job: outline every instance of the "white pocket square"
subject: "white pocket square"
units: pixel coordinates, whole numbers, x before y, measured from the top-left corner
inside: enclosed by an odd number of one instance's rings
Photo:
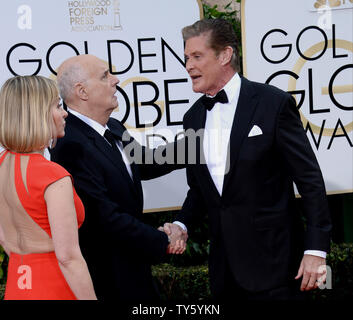
[[[254,125],[250,131],[248,137],[259,136],[257,135],[262,135],[263,133],[260,127],[256,125]]]

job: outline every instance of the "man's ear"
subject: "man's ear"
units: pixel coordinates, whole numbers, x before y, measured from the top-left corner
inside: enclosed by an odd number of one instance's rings
[[[88,98],[88,94],[85,86],[81,83],[76,83],[74,87],[74,90],[76,94],[81,100],[85,100],[85,102]]]
[[[220,60],[222,65],[226,65],[226,64],[230,63],[233,53],[233,48],[229,46],[227,46],[221,51],[220,56],[219,54]]]

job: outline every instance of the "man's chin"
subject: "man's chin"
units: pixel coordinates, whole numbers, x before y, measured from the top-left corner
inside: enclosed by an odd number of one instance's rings
[[[192,88],[195,93],[203,93],[201,88],[199,86],[195,85],[193,85]]]

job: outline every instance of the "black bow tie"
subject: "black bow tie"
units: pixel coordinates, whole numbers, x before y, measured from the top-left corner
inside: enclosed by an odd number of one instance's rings
[[[228,103],[228,100],[227,95],[224,90],[223,88],[222,90],[218,92],[216,96],[212,98],[205,95],[203,96],[202,101],[202,102],[208,111],[209,111],[213,108],[214,104],[218,102],[223,103]]]

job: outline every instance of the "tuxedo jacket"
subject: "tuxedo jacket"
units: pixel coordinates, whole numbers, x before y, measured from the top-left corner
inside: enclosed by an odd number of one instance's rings
[[[162,262],[165,257],[168,244],[168,237],[162,232],[142,222],[143,196],[140,179],[148,179],[163,175],[171,171],[170,167],[153,165],[139,166],[131,163],[132,180],[121,157],[114,151],[104,138],[88,125],[75,116],[69,113],[66,122],[65,137],[59,140],[56,146],[51,152],[51,159],[66,168],[72,174],[75,188],[85,207],[85,220],[79,231],[79,240],[82,253],[87,263],[98,299],[114,299],[118,301],[151,301],[158,297],[151,276],[151,264]],[[127,129],[117,120],[111,118],[107,124],[111,131],[118,136],[122,136]],[[130,136],[131,142],[136,143]]]
[[[218,193],[207,167],[202,161],[202,136],[197,147],[199,151],[196,164],[187,166],[187,176],[189,190],[181,212],[177,219],[182,222],[190,229],[204,214],[208,215],[210,234],[210,249],[209,266],[211,290],[216,294],[223,289],[226,264],[228,264],[233,277],[240,286],[249,291],[257,291],[266,290],[288,284],[288,280],[296,275],[304,249],[329,251],[331,224],[323,179],[319,166],[303,128],[295,102],[291,95],[272,86],[253,82],[242,77],[239,98],[231,130],[228,152],[230,153],[229,170],[224,179],[222,196]],[[192,129],[196,131],[205,127],[206,111],[201,98],[186,113],[183,120],[184,130]],[[295,206],[295,195],[293,189],[294,181],[299,191],[306,220],[306,231],[300,228],[302,220]],[[260,127],[263,134],[252,136],[248,135],[254,125]]]

